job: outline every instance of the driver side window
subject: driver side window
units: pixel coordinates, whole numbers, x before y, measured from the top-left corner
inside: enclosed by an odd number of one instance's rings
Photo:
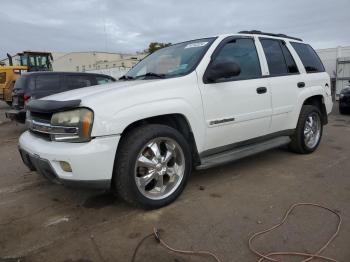
[[[262,76],[261,71],[260,64],[257,52],[255,45],[254,40],[249,38],[238,38],[228,42],[220,49],[213,62],[212,65],[228,62],[232,62],[236,64],[240,67],[240,73],[236,76],[224,79],[224,81],[239,80],[258,78]]]

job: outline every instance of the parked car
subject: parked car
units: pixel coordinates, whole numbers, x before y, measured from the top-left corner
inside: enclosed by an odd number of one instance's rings
[[[339,111],[341,114],[345,114],[350,112],[350,86],[345,87],[340,93],[339,98]]]
[[[106,87],[89,87],[60,94],[29,102],[28,130],[19,138],[19,150],[25,164],[51,180],[62,184],[94,187],[113,190],[129,203],[146,208],[158,208],[174,201],[182,192],[193,168],[204,169],[287,144],[292,151],[302,154],[309,154],[316,150],[321,140],[323,127],[327,123],[332,104],[329,75],[325,71],[323,64],[311,46],[298,39],[284,35],[245,31],[240,33],[194,40],[176,44],[156,51],[140,62],[118,81]]]
[[[32,99],[37,99],[54,94],[85,87],[103,84],[116,81],[114,78],[107,75],[91,73],[65,72],[33,72],[23,74],[16,82],[12,94],[12,109],[6,112],[5,111],[6,117],[24,123],[26,114],[25,104],[29,102]]]

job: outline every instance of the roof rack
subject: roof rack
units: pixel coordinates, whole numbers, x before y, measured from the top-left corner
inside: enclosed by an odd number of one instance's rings
[[[252,30],[248,31],[241,31],[237,33],[244,34],[252,34],[265,35],[279,37],[287,38],[296,40],[300,41],[304,41],[303,40],[299,38],[293,37],[283,34],[277,34],[264,32],[257,30]]]

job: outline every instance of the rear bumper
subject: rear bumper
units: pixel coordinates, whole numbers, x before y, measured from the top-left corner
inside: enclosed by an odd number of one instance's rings
[[[26,115],[26,110],[22,109],[18,110],[14,109],[12,109],[5,112],[6,119],[7,118],[13,120],[14,120],[21,123],[25,123]]]
[[[21,135],[19,145],[19,150],[23,161],[26,166],[33,171],[36,171],[52,182],[72,186],[88,188],[103,189],[110,189],[116,151],[119,140],[119,135],[97,138],[85,143],[73,143],[55,142],[47,141],[32,134],[27,131]],[[71,166],[72,172],[66,172],[61,168],[60,161],[68,162]]]

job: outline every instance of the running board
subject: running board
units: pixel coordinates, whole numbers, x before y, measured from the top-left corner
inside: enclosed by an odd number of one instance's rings
[[[233,161],[252,155],[271,149],[290,143],[291,139],[287,136],[282,136],[265,141],[233,149],[234,150],[227,151],[202,158],[201,161],[201,165],[196,167],[197,170],[207,169],[208,168]]]

